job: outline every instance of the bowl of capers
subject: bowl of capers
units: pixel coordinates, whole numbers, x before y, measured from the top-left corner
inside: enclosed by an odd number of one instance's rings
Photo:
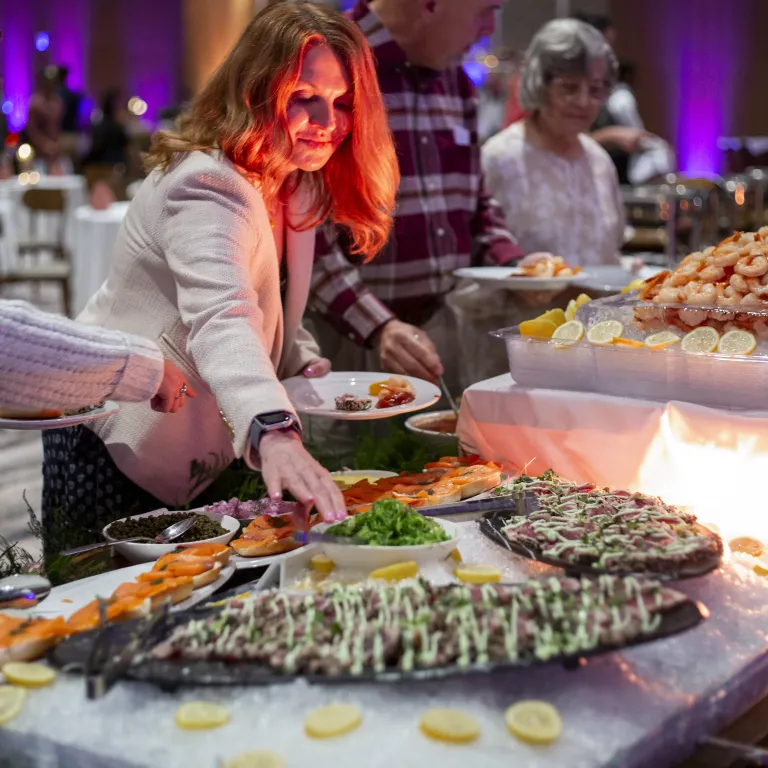
[[[105,539],[113,546],[114,550],[131,562],[137,563],[154,561],[161,556],[186,545],[205,543],[227,544],[239,530],[239,522],[231,516],[211,513],[202,513],[198,510],[173,512],[166,509],[161,509],[120,519],[106,526],[102,532]],[[123,540],[136,537],[154,538],[171,525],[193,516],[196,522],[185,534],[167,544],[143,542],[124,542]]]

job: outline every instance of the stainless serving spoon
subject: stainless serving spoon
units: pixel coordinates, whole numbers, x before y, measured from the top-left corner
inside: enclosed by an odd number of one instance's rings
[[[34,607],[48,596],[51,590],[51,583],[41,576],[29,574],[19,574],[0,579],[0,609],[17,608],[24,609]]]
[[[195,524],[195,517],[191,517],[173,524],[164,530],[157,536],[153,538],[143,537],[132,537],[115,542],[115,541],[88,545],[67,550],[60,553],[63,556],[72,556],[110,547],[117,543],[134,543],[139,542],[157,544],[165,544],[181,536],[185,533]]]

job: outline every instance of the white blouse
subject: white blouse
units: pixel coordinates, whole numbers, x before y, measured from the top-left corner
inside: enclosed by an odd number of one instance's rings
[[[591,138],[585,135],[579,136],[585,153],[576,160],[569,160],[533,146],[526,140],[523,123],[519,122],[510,126],[486,142],[482,149],[482,164],[487,188],[504,210],[508,226],[526,253],[547,252],[563,257],[568,265],[616,264],[623,239],[625,216],[616,170],[607,152]]]

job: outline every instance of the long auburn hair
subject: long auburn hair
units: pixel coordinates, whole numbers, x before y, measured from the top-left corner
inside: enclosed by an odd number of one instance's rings
[[[229,55],[177,123],[176,131],[156,132],[146,162],[147,169],[167,170],[182,153],[219,149],[252,181],[258,180],[268,209],[274,211],[305,183],[311,191],[311,204],[305,220],[296,226],[304,230],[318,225],[328,218],[348,231],[351,252],[370,259],[386,244],[391,228],[399,175],[398,163],[378,83],[374,60],[368,43],[356,25],[337,12],[302,0],[272,4],[255,16]],[[352,129],[322,170],[311,172],[298,171],[288,179],[287,168],[294,148],[288,129],[287,111],[292,91],[298,81],[304,57],[310,46],[326,43],[345,65],[353,89]]]

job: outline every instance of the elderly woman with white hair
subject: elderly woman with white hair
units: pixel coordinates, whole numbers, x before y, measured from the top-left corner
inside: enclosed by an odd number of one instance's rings
[[[616,170],[607,152],[587,134],[616,79],[617,63],[611,48],[601,33],[588,24],[572,19],[560,19],[548,23],[536,34],[526,54],[520,81],[520,100],[528,116],[490,139],[482,149],[482,163],[487,187],[504,209],[508,226],[525,252],[548,252],[561,256],[571,265],[617,264],[624,228],[624,213]]]

